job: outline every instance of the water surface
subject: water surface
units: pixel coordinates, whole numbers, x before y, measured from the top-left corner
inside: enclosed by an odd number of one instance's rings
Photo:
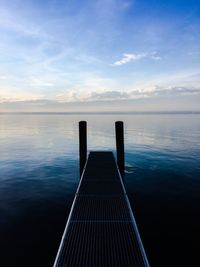
[[[199,266],[197,234],[200,222],[200,114],[161,114],[141,115],[137,114],[115,115],[67,115],[63,114],[17,115],[0,115],[0,238],[1,266],[40,266],[44,267],[52,266],[79,180],[78,143],[78,120],[88,120],[88,144],[89,150],[111,150],[115,152],[114,121],[123,120],[125,124],[126,172],[125,183],[128,194],[149,261],[152,266]]]

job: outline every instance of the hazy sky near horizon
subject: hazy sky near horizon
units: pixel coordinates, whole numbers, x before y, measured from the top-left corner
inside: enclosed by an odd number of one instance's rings
[[[199,110],[200,96],[200,0],[194,0],[93,0],[9,0],[0,0],[0,111],[79,111],[83,110],[92,111],[123,110]]]

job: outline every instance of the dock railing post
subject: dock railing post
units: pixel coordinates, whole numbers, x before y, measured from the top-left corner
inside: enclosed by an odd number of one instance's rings
[[[79,154],[80,170],[80,178],[81,176],[87,159],[87,122],[85,121],[80,121],[79,124]]]
[[[121,175],[124,180],[125,161],[124,156],[124,131],[123,122],[121,121],[116,121],[115,124],[116,143],[116,147],[117,161],[118,167]]]

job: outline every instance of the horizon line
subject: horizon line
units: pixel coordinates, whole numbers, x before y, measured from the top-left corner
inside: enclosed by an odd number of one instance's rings
[[[78,115],[83,114],[90,115],[94,114],[95,115],[110,115],[114,114],[119,115],[119,114],[123,115],[133,114],[138,115],[142,114],[147,115],[166,114],[181,114],[200,114],[200,111],[186,111],[182,110],[184,111],[89,111],[71,111],[73,112],[67,111],[60,112],[52,111],[37,112],[35,111],[31,112],[27,111],[21,112],[4,112],[0,111],[0,115],[43,115]]]

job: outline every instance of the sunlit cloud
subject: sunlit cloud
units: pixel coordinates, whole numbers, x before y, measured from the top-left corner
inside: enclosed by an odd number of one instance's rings
[[[150,53],[137,53],[139,54],[133,53],[124,53],[122,58],[116,61],[112,64],[110,65],[115,66],[120,66],[126,64],[130,62],[138,61],[144,58],[148,58],[154,60],[161,60],[161,58],[162,57],[158,56],[157,52],[151,52],[153,53],[148,54]]]
[[[177,87],[169,86],[167,87],[155,85],[148,88],[139,88],[141,89],[126,91],[128,92],[109,90],[102,90],[98,92],[98,93],[94,91],[88,92],[83,92],[85,91],[80,92],[72,91],[62,94],[56,96],[56,100],[59,102],[82,102],[101,101],[105,101],[128,100],[132,100],[146,98],[169,97],[174,97],[186,95],[200,95],[200,86],[198,87],[187,87],[175,86]]]
[[[141,59],[147,56],[145,53],[139,54],[130,54],[127,53],[123,54],[123,57],[112,64],[114,66],[118,66],[126,64],[132,61],[136,61]]]
[[[94,91],[88,92],[81,92],[77,93],[76,91],[72,91],[61,94],[56,96],[54,100],[45,98],[45,95],[37,95],[37,96],[29,94],[25,95],[16,95],[10,96],[0,95],[0,103],[4,103],[27,102],[34,102],[36,106],[38,102],[39,103],[46,103],[51,102],[58,103],[68,103],[101,102],[110,101],[112,102],[124,100],[136,100],[141,99],[152,98],[156,99],[157,98],[189,96],[196,95],[200,96],[200,86],[198,87],[186,88],[188,87],[164,87],[156,85],[150,90],[146,89],[142,89],[134,90],[126,92],[120,91],[116,91],[102,90],[98,93]]]

